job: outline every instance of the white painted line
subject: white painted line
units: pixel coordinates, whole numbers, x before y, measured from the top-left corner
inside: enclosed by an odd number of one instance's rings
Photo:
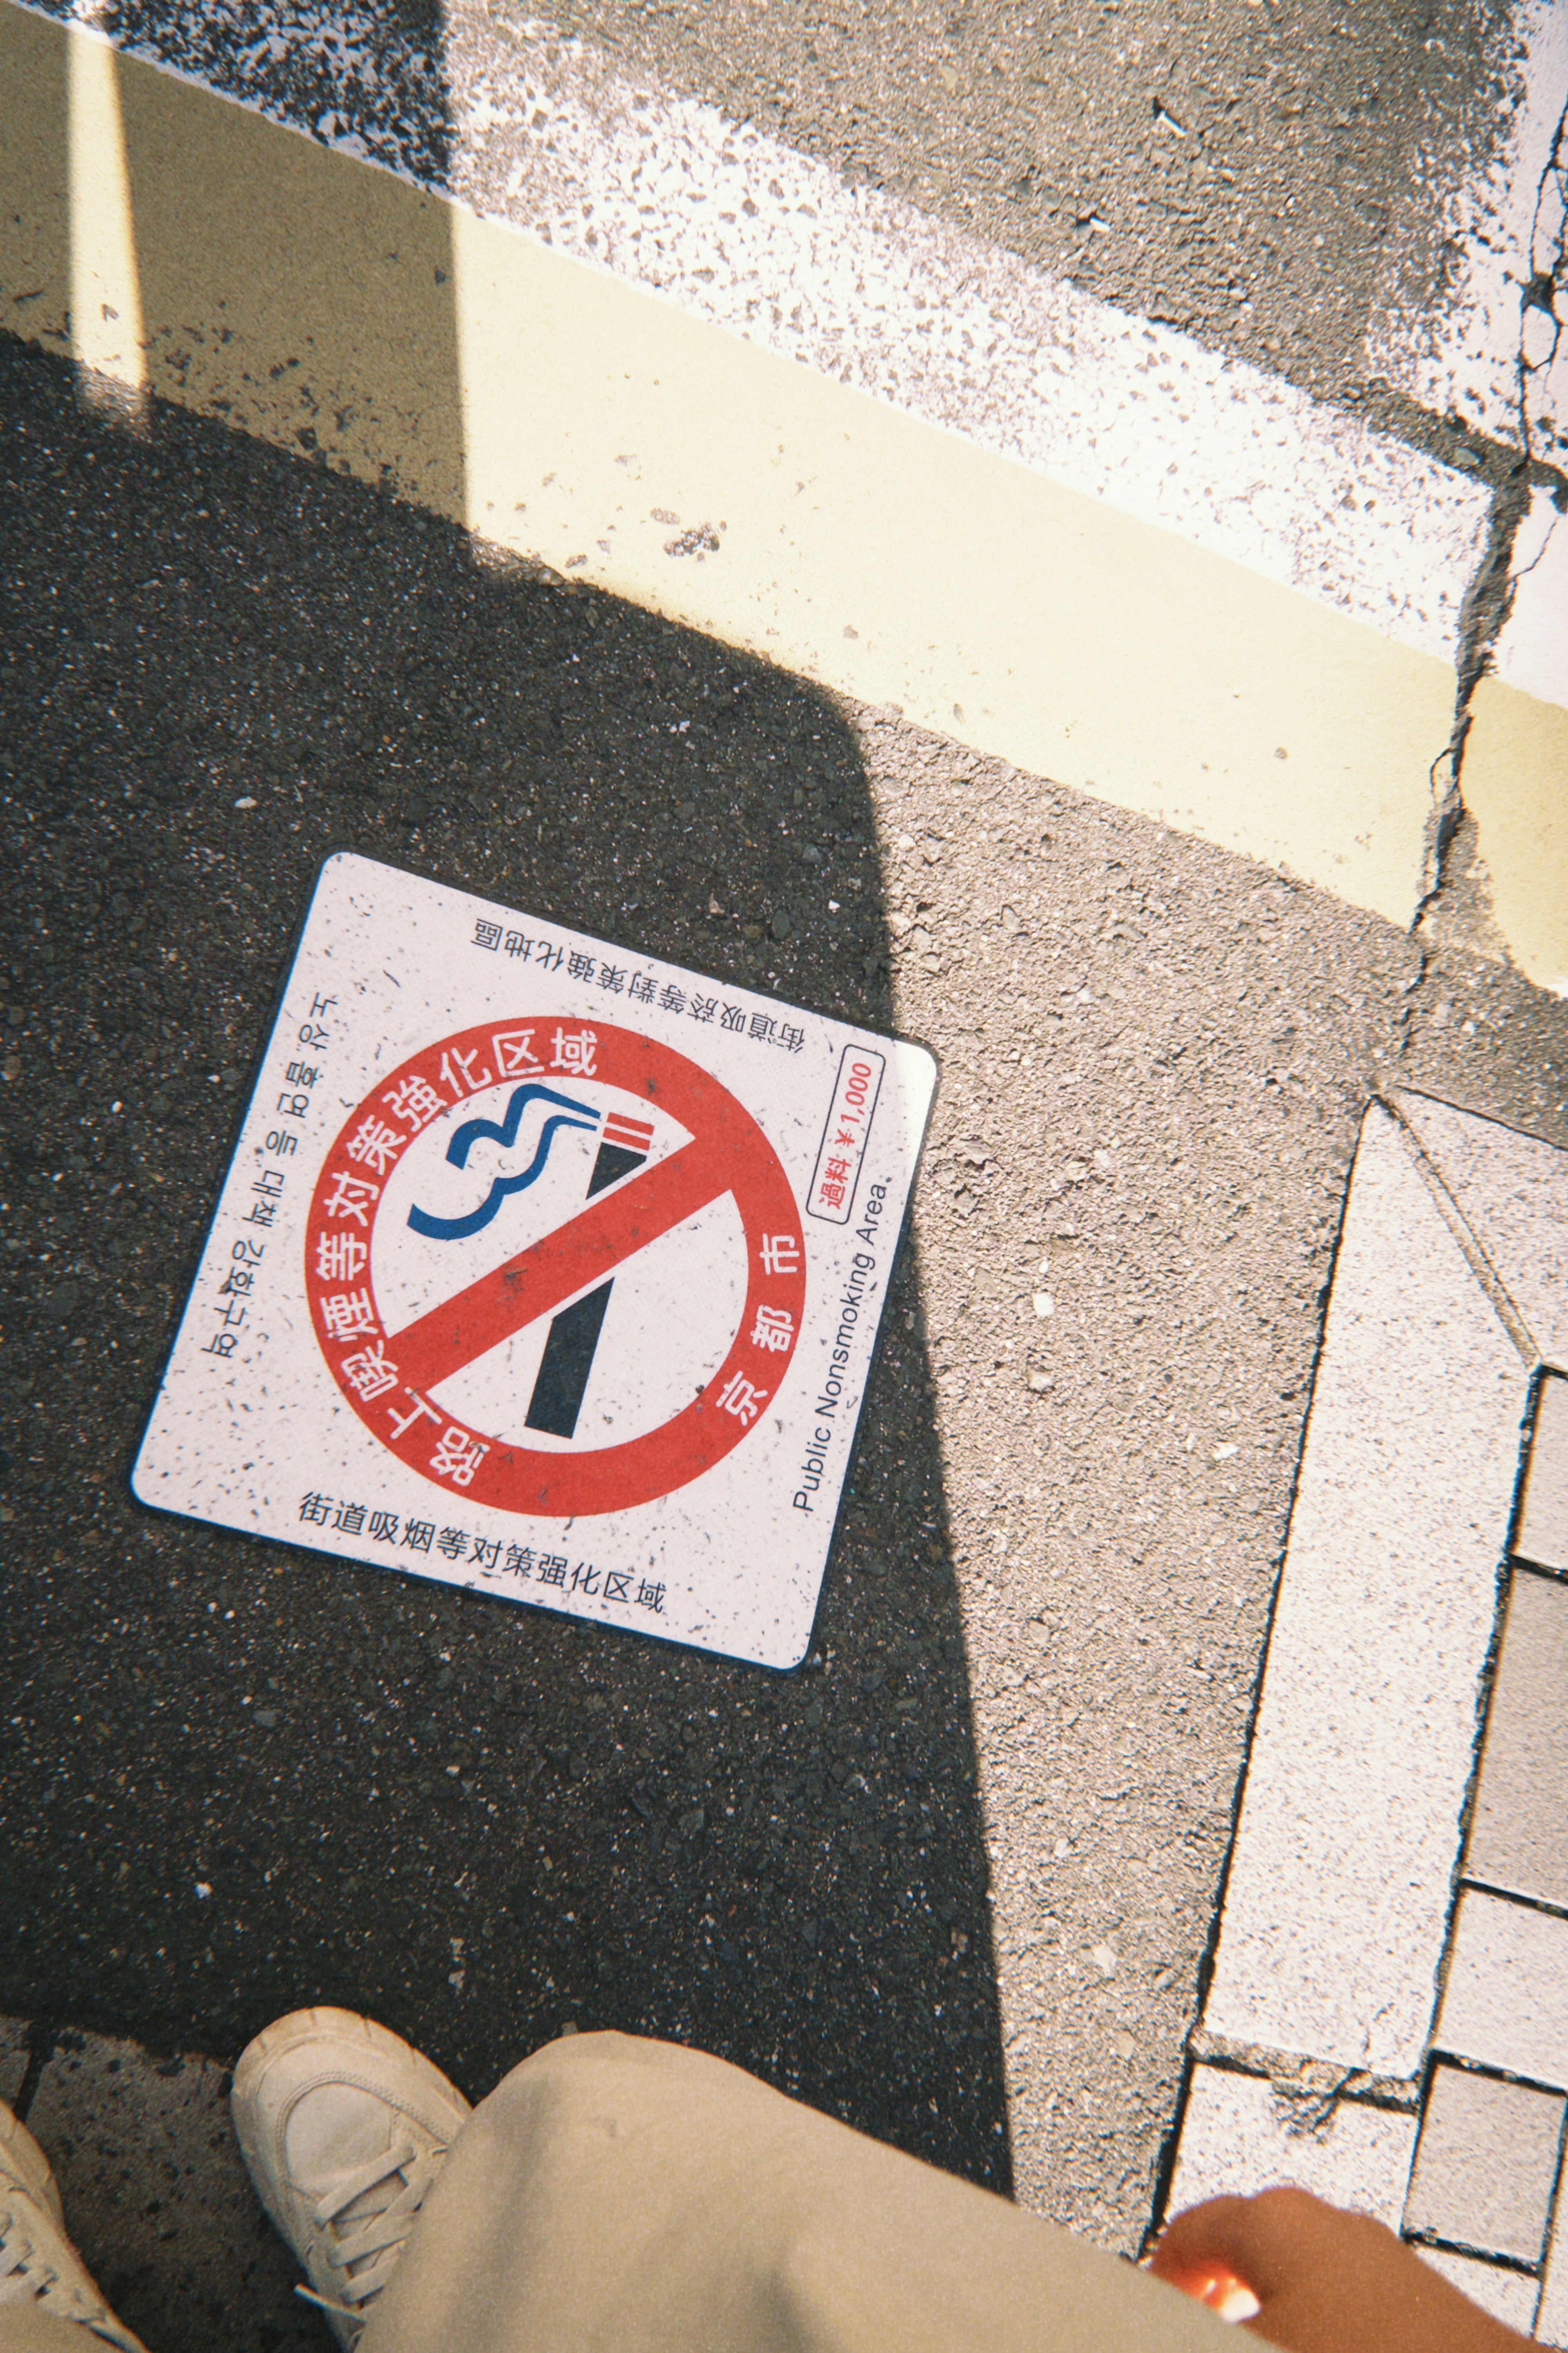
[[[1427,409],[1458,417],[1489,437],[1521,447],[1551,462],[1568,460],[1568,343],[1544,306],[1521,310],[1521,295],[1533,279],[1556,277],[1560,298],[1563,284],[1564,199],[1568,195],[1568,154],[1559,146],[1568,94],[1568,13],[1558,0],[1523,0],[1511,17],[1516,55],[1505,72],[1509,90],[1488,111],[1510,126],[1500,151],[1479,175],[1434,195],[1435,172],[1414,174],[1411,209],[1402,234],[1391,240],[1384,282],[1367,338],[1369,368]],[[1439,294],[1431,308],[1413,288]]]
[[[374,160],[426,186],[431,142],[448,153],[439,185],[481,216],[532,234],[558,252],[676,303],[683,311],[1288,586],[1421,650],[1453,656],[1461,602],[1480,554],[1489,500],[1482,487],[1300,393],[1280,378],[1212,353],[1184,335],[1121,311],[879,191],[847,186],[828,168],[700,103],[634,87],[584,42],[502,28],[489,14],[461,8],[451,16],[440,61],[446,117],[422,139],[382,133]],[[307,66],[330,45],[334,79],[376,66],[342,27],[296,18],[225,63],[219,86],[212,49],[195,45],[195,19],[181,15],[142,50],[363,161],[366,138],[332,111],[301,122],[279,94],[291,62]]]
[[[698,102],[637,90],[581,43],[507,42],[488,16],[459,13],[444,53],[453,113],[452,190],[482,215],[531,231],[561,251],[675,301],[686,311],[1334,607],[1424,651],[1453,652],[1459,601],[1474,568],[1488,500],[1480,487],[1301,395],[1280,379],[1208,352],[1186,336],[1125,313],[879,191],[847,186],[830,170]]]
[[[865,390],[644,286],[276,125],[165,71],[121,58],[121,100],[136,204],[150,391],[454,515],[484,540],[675,617],[874,708],[882,704],[1018,767],[1203,837],[1408,923],[1432,875],[1433,765],[1452,735],[1456,606],[1484,520],[1481,493],[1390,445],[1346,444],[1329,473],[1318,419],[1263,377],[1210,412],[1182,356],[1121,321],[1104,369],[1075,326],[1052,340],[1043,280],[1021,325],[949,353],[938,375],[1006,380],[1009,349],[1044,336],[1071,405],[1079,371],[1133,472],[1149,447],[1200,458],[1226,484],[1213,547],[1112,503],[1109,480],[1079,491],[967,432]],[[3,0],[0,47],[19,105],[0,141],[0,279],[31,289],[26,331],[68,353],[68,200],[49,105],[70,33]],[[1286,553],[1319,528],[1299,496],[1304,480],[1351,611]],[[835,326],[844,370],[875,327],[870,309]],[[935,251],[919,257],[939,294],[963,307],[960,280]],[[890,313],[890,348],[917,334],[918,288]],[[1075,406],[1067,451],[1088,449],[1100,420]],[[865,247],[865,268],[894,268],[900,256],[885,236]],[[765,258],[768,275],[810,262],[789,244]],[[1048,388],[1034,387],[1024,408],[1052,417]],[[868,198],[808,184],[850,210]],[[1262,519],[1268,545],[1241,544]]]
[[[1399,2228],[1418,2126],[1415,2115],[1341,2101],[1325,2117],[1314,2102],[1277,2095],[1269,2081],[1200,2063],[1194,2069],[1166,2210],[1172,2216],[1204,2200],[1223,2195],[1247,2196],[1274,2185],[1301,2188],[1329,2201],[1372,2214],[1393,2229]]]
[[[1205,2023],[1222,2037],[1394,2076],[1412,2078],[1422,2065],[1445,1939],[1479,1701],[1517,1472],[1529,1374],[1390,1113],[1374,1105],[1363,1124],[1331,1294]]]

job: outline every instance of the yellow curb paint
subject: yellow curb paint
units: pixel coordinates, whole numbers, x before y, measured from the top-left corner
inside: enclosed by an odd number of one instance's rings
[[[47,349],[94,365],[93,325],[71,307],[78,257],[130,241],[142,316],[139,368],[148,392],[377,484],[461,522],[465,512],[449,207],[164,71],[116,54],[96,36],[0,1],[0,322]],[[70,135],[75,51],[111,60],[117,97],[98,110],[101,142]],[[117,116],[120,155],[110,143]]]
[[[84,33],[68,43],[70,304],[75,357],[91,378],[116,385],[137,414],[144,401],[143,328],[115,50],[108,41]]]
[[[1489,879],[1492,913],[1515,961],[1534,984],[1568,996],[1568,711],[1487,676],[1474,691],[1460,781],[1465,805],[1477,822],[1479,852]]]
[[[124,167],[84,174],[68,124],[71,46],[95,37],[0,1],[0,319],[48,347],[88,356],[70,310],[71,238],[126,189],[142,313],[141,365],[148,390],[466,522],[477,534],[746,648],[864,703],[890,703],[951,738],[1296,874],[1404,923],[1422,890],[1432,762],[1450,734],[1452,669],[1234,565],[686,315],[676,308],[138,60],[114,59]]]

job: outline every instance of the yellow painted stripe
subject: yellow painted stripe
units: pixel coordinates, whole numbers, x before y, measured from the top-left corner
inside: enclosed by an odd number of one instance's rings
[[[69,135],[70,45],[93,37],[0,1],[0,317],[44,344],[102,364],[101,337],[70,310],[71,247],[134,257],[147,389],[290,449],[300,448],[469,524],[477,533],[764,655],[865,703],[886,703],[963,743],[1290,871],[1404,923],[1422,890],[1431,765],[1451,731],[1453,670],[1306,597],[750,344],[648,295],[138,61],[115,58],[122,154],[84,154]]]
[[[1482,680],[1472,697],[1461,778],[1465,805],[1477,822],[1479,852],[1489,881],[1492,916],[1515,961],[1537,986],[1568,996],[1568,711],[1489,677]]]

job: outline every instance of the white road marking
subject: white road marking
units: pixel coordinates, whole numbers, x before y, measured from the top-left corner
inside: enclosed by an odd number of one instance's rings
[[[1488,535],[1485,488],[1170,333],[1118,313],[688,102],[638,98],[580,47],[473,36],[455,26],[446,64],[455,117],[443,196],[362,153],[335,112],[300,136],[170,61],[119,60],[139,248],[154,258],[142,346],[148,390],[452,514],[487,541],[738,644],[869,707],[887,705],[973,748],[1212,840],[1408,923],[1433,880],[1434,768],[1452,733],[1460,606]],[[81,358],[70,302],[71,204],[47,98],[60,23],[7,4],[0,28],[17,90],[37,90],[0,142],[0,274],[30,290],[27,332]],[[1559,976],[1558,926],[1527,888],[1530,970]],[[1521,871],[1552,820],[1530,767]]]
[[[1513,118],[1499,154],[1479,176],[1435,197],[1431,177],[1420,173],[1404,233],[1394,240],[1367,346],[1370,368],[1427,409],[1459,417],[1482,432],[1553,462],[1568,462],[1568,343],[1547,308],[1521,302],[1531,281],[1554,280],[1559,295],[1568,284],[1564,250],[1568,158],[1563,141],[1568,95],[1568,12],[1558,0],[1522,0],[1516,16],[1517,56],[1498,104]],[[1444,295],[1435,309],[1410,301],[1412,288],[1444,282]]]
[[[831,169],[699,102],[635,87],[595,50],[537,23],[502,28],[488,12],[451,10],[438,67],[449,119],[422,142],[406,124],[386,126],[373,161],[419,185],[418,156],[445,148],[441,191],[580,261],[676,302],[683,311],[1311,596],[1425,652],[1453,655],[1463,597],[1479,554],[1487,502],[1481,487],[1255,368],[1216,354],[1171,329],[1123,312],[882,192],[846,185]],[[303,7],[280,21],[263,44],[223,57],[221,89],[363,162],[367,140],[335,110],[298,117],[278,95],[290,59],[376,88],[378,61],[349,26]],[[215,52],[198,47],[194,15],[158,31],[157,59],[218,88]]]
[[[507,44],[465,13],[452,24],[445,59],[453,111],[451,190],[480,214],[531,231],[557,249],[674,301],[685,311],[1365,621],[1400,642],[1445,656],[1455,650],[1459,605],[1474,568],[1487,501],[1479,486],[1300,394],[1279,378],[1211,353],[1185,336],[1114,308],[879,191],[847,185],[828,168],[696,101],[637,90],[581,42]]]

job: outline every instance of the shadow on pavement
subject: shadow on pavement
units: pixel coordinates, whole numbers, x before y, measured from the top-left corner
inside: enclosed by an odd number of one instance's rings
[[[787,1677],[141,1513],[125,1480],[317,861],[347,846],[712,972],[874,1024],[888,1020],[882,898],[867,781],[845,719],[801,683],[598,593],[483,564],[455,527],[154,402],[140,438],[78,405],[69,365],[3,341],[5,565],[14,600],[0,767],[13,922],[5,977],[8,1619],[0,1758],[8,1846],[0,1899],[0,2010],[229,2056],[275,2012],[313,2000],[367,2008],[426,2047],[474,2094],[566,2022],[691,2040],[899,2145],[1000,2189],[1009,2173],[984,1856],[965,1669],[912,1265],[900,1262],[811,1662]]]

